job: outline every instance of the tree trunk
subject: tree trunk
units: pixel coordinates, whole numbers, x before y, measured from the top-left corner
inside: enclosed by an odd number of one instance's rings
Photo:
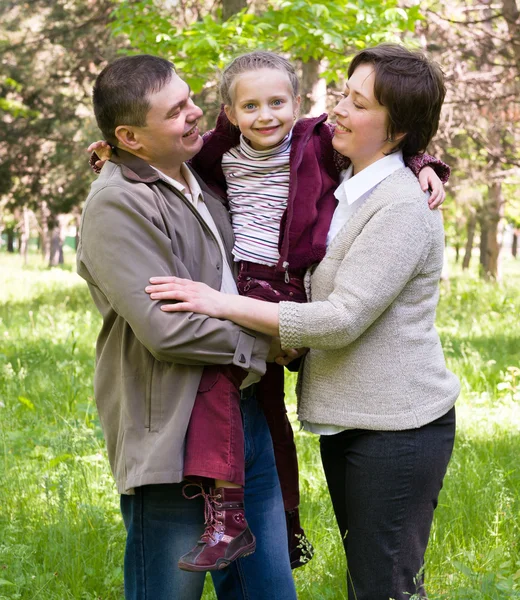
[[[516,0],[502,0],[502,4],[503,14],[508,26],[508,30],[510,35],[510,41],[513,52],[518,73],[520,74],[520,31],[519,24],[520,12],[519,12]]]
[[[488,236],[488,226],[487,217],[485,209],[483,209],[479,217],[480,237],[480,272],[483,277],[486,272],[487,274],[489,259],[487,250]]]
[[[517,257],[518,245],[518,239],[519,235],[517,231],[513,231],[512,250],[512,255],[515,259]]]
[[[41,250],[44,262],[48,264],[50,260],[50,248],[49,225],[49,221],[51,214],[46,201],[42,200],[40,204],[41,234]]]
[[[301,87],[302,93],[301,114],[307,116],[318,116],[326,111],[326,100],[327,94],[326,83],[324,79],[320,78],[320,61],[316,59],[312,59],[302,63],[302,74]]]
[[[63,247],[66,235],[67,217],[66,215],[59,215],[51,232],[50,250],[49,267],[57,266],[64,263]]]
[[[10,228],[6,230],[7,238],[7,252],[12,253],[14,253],[14,241],[15,237],[14,230]]]
[[[248,6],[246,0],[223,0],[222,9],[222,17],[223,21],[226,21],[235,14]]]
[[[79,242],[79,234],[81,223],[81,214],[78,210],[74,215],[76,232],[75,230],[75,248],[76,252],[78,250]]]
[[[30,225],[29,212],[28,208],[24,205],[21,223],[20,246],[20,253],[23,258],[23,264],[26,265],[28,264],[28,251],[30,236]]]
[[[502,244],[503,219],[504,213],[504,202],[501,182],[494,182],[488,188],[488,210],[487,249],[488,259],[487,268],[485,272],[485,277],[499,281],[501,278],[501,267],[500,256]]]
[[[454,245],[455,253],[455,263],[458,264],[460,259],[460,243],[458,242]]]
[[[476,212],[472,212],[468,221],[467,226],[467,240],[465,249],[465,253],[462,264],[462,269],[465,270],[469,268],[473,247],[474,243],[474,239],[477,221],[477,216]]]

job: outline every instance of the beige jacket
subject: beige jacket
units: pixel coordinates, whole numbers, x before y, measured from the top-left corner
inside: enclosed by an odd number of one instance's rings
[[[280,302],[280,335],[283,347],[311,347],[300,373],[298,417],[308,422],[374,430],[399,430],[417,428],[442,416],[453,406],[460,389],[457,377],[447,369],[438,335],[434,326],[440,276],[443,263],[444,235],[440,212],[430,210],[416,178],[409,169],[402,167],[377,186],[365,203],[330,243],[326,256],[311,276],[311,302],[307,304]]]
[[[120,493],[131,493],[133,488],[143,485],[178,482],[182,480],[184,439],[204,364],[234,364],[263,375],[270,339],[229,322],[191,313],[165,313],[160,310],[160,302],[151,301],[144,289],[152,275],[174,275],[201,281],[220,290],[223,262],[217,241],[190,201],[162,179],[147,163],[121,150],[105,167],[92,187],[84,208],[77,257],[78,272],[87,282],[94,301],[103,318],[103,325],[97,341],[94,390],[111,466]],[[233,235],[226,208],[200,182],[206,204],[221,234],[232,265]]]

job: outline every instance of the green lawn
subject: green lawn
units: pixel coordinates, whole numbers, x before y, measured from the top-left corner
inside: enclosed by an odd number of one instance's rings
[[[86,288],[69,265],[61,269],[41,269],[38,257],[31,257],[31,266],[22,269],[20,258],[0,253],[0,440],[2,449],[0,475],[0,599],[87,600],[122,599],[122,556],[124,533],[118,510],[118,500],[109,471],[92,394],[95,339],[100,321]],[[449,288],[443,286],[437,322],[449,364],[462,380],[462,394],[458,404],[458,438],[435,519],[426,569],[430,600],[520,599],[520,469],[520,263],[509,259],[505,262],[505,284],[495,286],[478,281],[473,273],[461,275],[454,267]],[[345,563],[319,460],[317,437],[299,431],[296,436],[301,462],[302,511],[305,528],[317,552],[311,564],[294,572],[300,600],[346,599]],[[204,599],[215,598],[209,580]],[[295,403],[292,395],[289,410],[295,418]]]

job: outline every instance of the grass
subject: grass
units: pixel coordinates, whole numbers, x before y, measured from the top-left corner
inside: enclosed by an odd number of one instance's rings
[[[0,557],[0,599],[89,600],[122,599],[122,559],[124,532],[92,395],[95,338],[101,322],[83,283],[73,271],[72,265],[50,270],[41,268],[37,257],[24,269],[18,256],[0,255]],[[520,265],[511,259],[505,263],[505,284],[493,285],[479,281],[473,272],[462,274],[454,267],[449,289],[444,285],[437,319],[449,366],[462,380],[462,394],[458,404],[458,436],[433,527],[426,568],[430,600],[507,600],[520,597],[520,471],[517,467],[520,445]],[[317,437],[302,431],[296,434],[301,464],[302,510],[306,531],[317,552],[311,564],[294,572],[300,600],[346,599],[345,563],[319,459]],[[204,600],[216,598],[208,577]],[[291,396],[289,411],[295,420],[295,401]]]

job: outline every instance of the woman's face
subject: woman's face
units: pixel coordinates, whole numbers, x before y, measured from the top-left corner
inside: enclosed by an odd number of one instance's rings
[[[354,173],[358,173],[371,164],[388,154],[398,141],[389,142],[387,138],[388,114],[386,108],[378,103],[374,95],[375,70],[372,64],[362,64],[357,67],[345,86],[345,91],[342,98],[334,110],[337,123],[333,140],[333,146],[341,154],[351,159],[354,169]]]

